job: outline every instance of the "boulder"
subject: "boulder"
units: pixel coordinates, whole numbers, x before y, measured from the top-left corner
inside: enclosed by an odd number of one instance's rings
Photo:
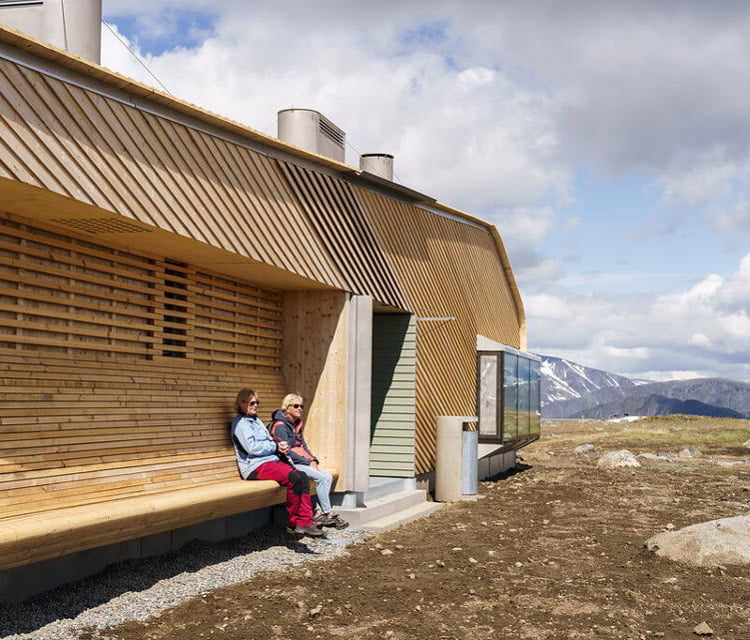
[[[702,455],[701,451],[696,448],[688,447],[681,450],[678,455],[681,458],[690,458],[697,457]]]
[[[573,454],[577,456],[592,453],[595,451],[595,445],[589,443],[583,444],[578,446],[573,449]]]
[[[622,450],[607,453],[601,456],[597,462],[597,467],[604,469],[629,468],[637,468],[642,466],[634,454],[627,450]]]
[[[674,531],[668,531],[655,535],[645,543],[646,548],[660,556],[676,561],[703,567],[750,564],[750,514],[721,519],[693,525]]]
[[[638,457],[643,459],[655,461],[672,462],[675,458],[673,454],[659,454],[648,452],[638,454]]]

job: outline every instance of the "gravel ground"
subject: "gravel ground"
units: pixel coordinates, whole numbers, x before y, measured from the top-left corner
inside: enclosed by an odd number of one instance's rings
[[[0,639],[5,640],[65,640],[97,636],[96,630],[128,621],[140,621],[173,607],[188,598],[206,593],[217,588],[242,582],[261,572],[294,566],[312,560],[321,560],[346,553],[346,546],[370,535],[365,529],[327,530],[327,540],[306,539],[294,541],[282,530],[268,527],[252,532],[247,536],[216,544],[194,542],[176,552],[152,558],[119,563],[92,577],[71,585],[66,585],[18,605],[0,605]]]

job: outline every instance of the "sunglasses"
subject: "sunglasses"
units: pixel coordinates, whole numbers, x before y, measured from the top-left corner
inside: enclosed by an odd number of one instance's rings
[[[250,406],[258,406],[260,405],[260,401],[256,400],[251,400],[253,401],[248,401],[247,405],[248,404]]]
[[[302,404],[293,404],[292,407],[296,409],[303,409],[304,407],[304,405]]]

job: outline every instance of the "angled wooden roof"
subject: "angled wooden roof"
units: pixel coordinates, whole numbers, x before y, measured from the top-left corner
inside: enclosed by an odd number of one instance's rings
[[[404,308],[408,297],[401,288],[401,275],[388,266],[391,259],[367,221],[373,216],[363,198],[351,198],[348,185],[322,175],[355,178],[361,174],[354,167],[311,153],[118,74],[0,24],[0,93],[0,176],[35,186],[68,198],[282,269],[327,286],[368,294],[389,305]],[[525,320],[521,298],[500,236],[491,224],[428,198],[429,209],[483,229],[491,238],[509,288],[512,310],[525,341]],[[70,82],[45,72],[41,65],[9,60],[8,45],[31,55],[26,58],[47,61],[123,95],[116,99],[103,90],[91,90],[82,82]],[[282,230],[297,227],[307,240],[295,261],[275,250]],[[333,230],[330,205],[334,202],[354,216]],[[403,188],[393,184],[391,198],[403,202]],[[259,232],[255,239],[243,235],[250,225]],[[263,148],[281,155],[273,159]]]

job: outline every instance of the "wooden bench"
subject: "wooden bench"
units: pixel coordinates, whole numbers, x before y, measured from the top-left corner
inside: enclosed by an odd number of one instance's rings
[[[285,390],[280,372],[275,368],[247,370],[224,369],[207,374],[205,368],[137,362],[129,363],[3,354],[0,364],[0,571],[100,546],[169,530],[284,502],[285,490],[271,481],[241,481],[228,432],[236,391],[245,386],[254,386],[268,412],[279,402]]]

